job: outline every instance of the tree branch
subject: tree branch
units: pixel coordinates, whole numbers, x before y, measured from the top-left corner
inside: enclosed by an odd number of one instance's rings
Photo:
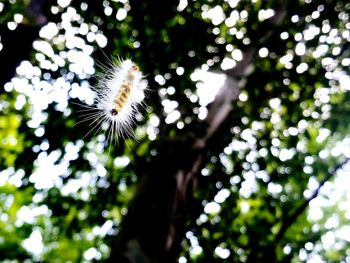
[[[350,158],[346,158],[344,161],[335,166],[329,174],[322,180],[317,188],[309,198],[305,199],[303,203],[290,214],[290,216],[285,219],[280,229],[275,238],[275,243],[278,243],[283,237],[286,232],[297,219],[306,209],[309,206],[310,202],[318,196],[321,189],[324,185],[327,182],[333,178],[338,171],[350,161]]]

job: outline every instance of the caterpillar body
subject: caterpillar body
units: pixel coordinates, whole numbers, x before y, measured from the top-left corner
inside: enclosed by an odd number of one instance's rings
[[[111,142],[115,139],[116,141],[120,137],[133,137],[132,126],[135,121],[135,117],[139,112],[139,106],[142,105],[145,95],[146,83],[138,66],[129,59],[122,61],[118,61],[115,63],[111,63],[111,68],[107,69],[105,73],[98,77],[98,85],[93,89],[95,93],[95,102],[92,106],[84,105],[85,108],[82,121],[89,121],[92,127],[88,134],[97,128],[100,130],[103,126],[107,126],[107,141]]]

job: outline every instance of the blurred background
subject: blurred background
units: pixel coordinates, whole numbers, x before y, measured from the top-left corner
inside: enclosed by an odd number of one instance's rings
[[[349,190],[350,126],[350,26],[348,1],[286,0],[190,0],[170,1],[110,0],[96,1],[64,0],[0,0],[0,258],[1,262],[243,262],[350,262],[350,194]],[[148,86],[145,102],[133,128],[135,138],[119,139],[118,143],[108,144],[106,126],[97,132],[89,132],[93,126],[88,122],[82,122],[81,105],[92,105],[94,98],[93,88],[109,60],[118,57],[132,59],[144,73]]]

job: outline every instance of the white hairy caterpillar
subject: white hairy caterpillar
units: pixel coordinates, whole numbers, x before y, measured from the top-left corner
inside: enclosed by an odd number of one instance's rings
[[[116,60],[114,63],[110,63],[110,68],[104,67],[105,71],[103,74],[97,77],[98,83],[94,90],[96,97],[93,105],[84,105],[85,109],[82,111],[86,113],[82,115],[83,119],[81,122],[90,122],[91,129],[88,134],[97,128],[96,132],[100,131],[103,126],[107,127],[107,141],[112,142],[113,140],[118,140],[119,137],[134,137],[132,131],[132,126],[135,121],[135,117],[139,112],[139,106],[142,105],[145,94],[146,85],[139,67],[129,59],[125,60]]]

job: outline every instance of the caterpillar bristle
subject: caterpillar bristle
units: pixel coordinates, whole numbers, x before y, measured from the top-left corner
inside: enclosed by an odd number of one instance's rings
[[[124,139],[130,137],[134,137],[132,130],[135,124],[135,115],[139,113],[139,106],[143,104],[143,100],[145,95],[146,83],[138,66],[129,59],[123,61],[118,57],[109,61],[108,65],[99,66],[105,71],[101,75],[96,74],[97,81],[97,85],[91,89],[95,92],[95,100],[93,105],[83,105],[83,109],[79,110],[83,119],[77,123],[88,122],[91,128],[84,138],[93,131],[99,133],[105,124],[109,127],[105,130],[106,138],[109,143],[116,142],[120,139]]]

